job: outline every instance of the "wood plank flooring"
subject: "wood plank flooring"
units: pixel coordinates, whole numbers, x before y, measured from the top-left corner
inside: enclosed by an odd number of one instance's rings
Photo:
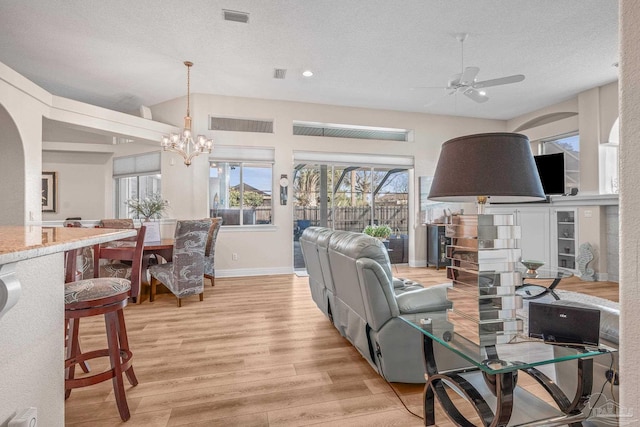
[[[127,306],[125,314],[139,385],[132,388],[127,382],[126,393],[132,416],[126,426],[307,426],[421,426],[424,422],[406,411],[390,387],[336,330],[311,300],[307,278],[292,275],[234,278],[217,278],[215,287],[206,284],[204,303],[196,297],[186,298],[181,309],[172,294],[160,294],[155,302]],[[110,381],[93,386],[74,390],[65,405],[67,426],[115,426],[126,425],[119,418]],[[618,286],[611,282],[583,282],[573,278],[562,282],[560,288],[588,293],[617,301]],[[81,344],[84,351],[106,346],[103,320],[97,317],[81,322]],[[394,275],[419,281],[426,286],[445,281],[445,270],[394,266]],[[422,385],[396,384],[392,386],[412,411],[422,416]],[[441,426],[452,426],[440,412],[435,416]],[[93,370],[105,369],[107,360],[92,363]],[[470,407],[462,411],[471,416]]]

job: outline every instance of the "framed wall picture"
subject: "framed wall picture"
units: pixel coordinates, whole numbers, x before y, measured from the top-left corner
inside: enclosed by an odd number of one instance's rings
[[[42,172],[42,212],[56,212],[57,206],[57,172]]]

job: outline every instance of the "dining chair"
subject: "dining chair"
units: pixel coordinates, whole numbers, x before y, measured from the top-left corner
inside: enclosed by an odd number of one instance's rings
[[[65,283],[65,321],[69,329],[69,336],[67,344],[65,363],[65,399],[69,397],[72,389],[96,384],[111,379],[113,384],[115,400],[121,419],[125,421],[131,417],[126,398],[123,375],[127,377],[130,384],[134,386],[138,384],[132,365],[132,353],[129,346],[124,316],[124,309],[130,297],[136,297],[140,286],[138,274],[137,284],[134,277],[136,269],[139,273],[141,265],[145,226],[138,231],[135,248],[100,248],[99,244],[94,247],[95,258],[106,256],[112,251],[118,251],[113,257],[129,259],[133,262],[132,280],[114,277],[99,277]],[[107,348],[85,352],[80,351],[79,338],[79,319],[104,314],[107,339]],[[108,357],[110,362],[110,369],[78,378],[75,377],[75,366],[80,365],[84,370],[87,360]],[[66,280],[76,273],[77,249],[67,252]]]
[[[177,298],[177,305],[181,308],[182,298],[192,295],[198,295],[203,302],[204,290],[204,257],[209,230],[212,224],[210,219],[202,220],[179,220],[176,225],[175,238],[172,262],[150,266],[149,270],[151,277],[151,292],[150,301],[154,301],[156,293],[156,287],[160,283],[166,286]]]
[[[133,219],[127,218],[122,219],[102,219],[100,222],[100,227],[102,228],[125,229],[129,229],[134,228],[134,224]]]
[[[131,297],[134,302],[137,302],[140,292],[142,275],[142,270],[144,246],[144,238],[146,230],[146,226],[141,226],[135,239],[135,245],[113,246],[107,246],[95,245],[93,249],[93,270],[97,272],[96,277],[111,277],[127,279],[131,281]],[[106,259],[108,263],[99,262]]]
[[[217,217],[215,218],[211,218],[211,226],[209,231],[205,250],[204,267],[204,277],[210,280],[212,286],[215,286],[215,270],[214,265],[215,251],[215,247],[218,233],[223,222],[222,217]]]

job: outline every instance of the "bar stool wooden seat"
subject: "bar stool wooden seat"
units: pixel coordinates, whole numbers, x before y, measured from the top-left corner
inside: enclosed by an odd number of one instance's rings
[[[65,284],[65,320],[69,326],[69,336],[65,366],[65,398],[69,397],[72,389],[91,385],[112,379],[116,402],[121,418],[125,421],[131,417],[126,398],[123,375],[125,374],[130,384],[134,386],[138,384],[132,365],[132,353],[129,346],[123,310],[133,292],[136,296],[140,286],[139,277],[136,284],[127,279],[114,277],[100,277],[89,279],[69,282]],[[107,348],[85,352],[80,352],[79,339],[79,319],[104,314],[107,337]],[[105,371],[77,378],[75,376],[75,365],[82,366],[86,361],[101,357],[109,357],[111,368]],[[134,266],[140,266],[145,227],[138,232],[135,254],[132,258]],[[76,251],[70,251],[67,256],[67,271],[75,272]]]

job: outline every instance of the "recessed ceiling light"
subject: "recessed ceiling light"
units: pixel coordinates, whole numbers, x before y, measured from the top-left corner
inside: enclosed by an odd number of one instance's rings
[[[479,91],[479,94],[483,96],[487,94],[486,93],[484,90],[480,90],[482,91]]]
[[[303,71],[302,75],[306,77],[310,77],[313,76],[313,72],[309,70],[304,70],[306,71]]]

